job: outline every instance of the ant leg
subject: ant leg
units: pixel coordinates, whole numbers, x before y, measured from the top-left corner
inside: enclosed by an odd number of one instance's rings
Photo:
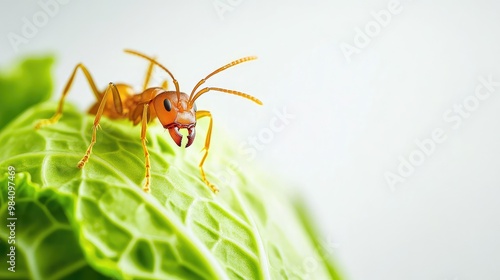
[[[150,63],[147,70],[143,86],[143,91],[147,89],[148,87],[149,82],[152,74],[153,68],[155,64],[152,62],[150,62]]]
[[[110,82],[105,92],[100,104],[94,120],[93,127],[91,142],[88,147],[84,156],[79,162],[77,166],[81,169],[87,163],[91,153],[93,147],[96,142],[96,133],[99,126],[99,123],[102,116],[108,95],[111,89],[113,95],[114,103],[116,111],[121,114],[122,110],[121,99],[118,91],[115,85]]]
[[[77,71],[79,68],[83,72],[86,77],[89,84],[97,100],[99,100],[100,94],[94,82],[90,73],[87,69],[83,64],[79,63],[74,69],[64,89],[61,97],[59,101],[58,107],[56,113],[49,119],[43,119],[37,122],[34,129],[38,129],[44,126],[56,123],[62,115],[65,97],[66,97],[72,84]]]
[[[152,74],[153,68],[155,64],[152,60],[149,65],[148,69],[146,73],[145,80],[143,86],[143,91],[145,91],[148,87]],[[165,79],[160,87],[166,90],[168,89],[168,81],[166,80]],[[155,59],[157,58],[152,58]]]
[[[209,121],[209,125],[206,137],[205,144],[203,149],[205,152],[199,165],[201,176],[204,183],[215,193],[219,191],[217,187],[209,182],[206,177],[203,167],[203,165],[208,154],[208,150],[209,150],[212,131],[213,118],[212,117],[211,113],[208,111],[197,111],[196,114],[196,120],[200,119],[204,117],[208,117],[210,122]]]
[[[146,143],[147,143],[146,135],[148,119],[149,104],[145,103],[144,105],[142,119],[141,140],[145,158],[145,177],[146,181],[143,187],[144,192],[149,193],[150,191],[150,180],[151,176],[150,171],[150,161],[149,154]]]
[[[168,88],[168,81],[166,80],[164,80],[161,87],[165,90],[169,89]]]

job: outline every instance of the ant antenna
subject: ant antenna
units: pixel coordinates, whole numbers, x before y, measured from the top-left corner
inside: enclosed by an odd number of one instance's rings
[[[154,59],[136,51],[125,49],[124,52],[127,53],[139,56],[140,57],[144,58],[155,64],[161,68],[169,74],[172,79],[175,86],[178,100],[180,100],[180,92],[179,85],[177,81],[169,70]]]
[[[194,103],[195,100],[203,94],[209,91],[217,91],[235,95],[248,99],[260,105],[264,104],[260,100],[253,96],[238,91],[220,88],[212,87],[206,87],[197,92],[196,94],[188,103],[190,107],[192,107]]]
[[[239,92],[231,90],[227,90],[218,88],[205,88],[201,90],[195,94],[195,92],[202,84],[206,82],[207,79],[216,74],[229,68],[237,65],[241,63],[257,59],[257,56],[248,56],[231,62],[219,68],[208,75],[205,78],[201,79],[193,89],[187,102],[192,105],[197,98],[204,93],[212,90],[224,92],[241,96],[249,99],[260,104],[263,104],[258,99],[246,94]],[[258,102],[254,100],[258,100]]]

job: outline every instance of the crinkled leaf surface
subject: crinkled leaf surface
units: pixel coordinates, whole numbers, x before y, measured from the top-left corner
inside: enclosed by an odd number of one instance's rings
[[[0,220],[5,221],[9,218],[19,218],[15,221],[15,239],[9,239],[10,231],[0,231],[0,260],[2,264],[6,264],[9,258],[6,254],[11,254],[10,246],[15,246],[16,264],[14,273],[7,270],[5,265],[0,272],[1,279],[94,279],[107,279],[91,267],[85,259],[83,252],[79,245],[74,229],[70,223],[65,209],[73,209],[73,200],[70,195],[58,193],[56,189],[50,188],[41,189],[30,181],[28,173],[18,173],[14,182],[16,183],[15,216],[10,216],[7,210],[8,197],[6,192],[0,193]],[[0,181],[1,186],[8,186],[8,176],[1,176]],[[15,240],[15,243],[8,243],[9,240]]]
[[[140,139],[140,129],[127,122],[103,119],[90,160],[82,171],[76,167],[90,141],[93,118],[66,105],[63,118],[56,124],[35,131],[34,124],[41,118],[48,118],[55,112],[56,104],[50,103],[32,107],[0,131],[0,175],[11,165],[17,169],[16,203],[18,250],[16,273],[0,272],[0,277],[24,279],[28,277],[34,279],[316,279],[338,279],[337,274],[326,258],[309,226],[304,223],[307,219],[296,208],[291,199],[280,190],[271,174],[264,174],[256,170],[233,170],[237,174],[230,182],[217,180],[214,172],[232,164],[238,155],[232,143],[223,141],[223,137],[215,137],[206,165],[207,177],[220,188],[221,192],[215,196],[201,180],[198,167],[204,138],[203,123],[198,124],[198,138],[190,149],[178,148],[159,125],[150,124],[147,137],[152,169],[151,194],[145,194],[141,188],[144,178],[144,160]],[[2,194],[0,202],[0,217],[6,217],[6,178],[0,176]],[[5,260],[7,233],[0,231],[0,260]]]

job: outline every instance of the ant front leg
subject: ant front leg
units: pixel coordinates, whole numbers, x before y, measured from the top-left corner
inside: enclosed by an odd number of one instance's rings
[[[72,84],[77,71],[79,68],[83,72],[96,98],[99,99],[100,94],[94,82],[90,73],[84,65],[80,63],[74,69],[64,89],[61,97],[59,101],[58,107],[56,113],[49,119],[43,119],[37,122],[34,129],[39,129],[44,126],[54,124],[59,120],[62,115],[64,103],[66,97]]]
[[[120,96],[118,91],[115,85],[110,82],[105,92],[98,109],[94,120],[93,127],[91,142],[88,147],[86,152],[82,159],[79,161],[78,166],[81,170],[88,161],[93,147],[96,142],[96,134],[104,109],[108,95],[111,89],[113,96],[114,104],[116,111],[121,115],[123,110]]]
[[[142,119],[141,140],[145,158],[145,183],[143,187],[144,192],[149,193],[150,191],[150,180],[151,176],[150,171],[150,161],[149,154],[146,143],[147,143],[146,135],[147,129],[147,124],[149,119],[148,114],[149,109],[149,105],[148,103],[144,104]]]
[[[211,113],[208,111],[197,111],[196,114],[196,120],[200,119],[204,117],[208,117],[209,119],[209,125],[205,141],[205,144],[203,149],[205,153],[200,162],[199,166],[202,179],[207,186],[215,193],[219,191],[217,187],[209,182],[206,177],[203,167],[203,165],[208,154],[210,143],[211,138],[212,130],[213,119]]]

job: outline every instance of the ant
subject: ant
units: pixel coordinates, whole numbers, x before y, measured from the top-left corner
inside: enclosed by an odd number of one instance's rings
[[[97,100],[95,104],[89,109],[88,113],[95,114],[91,141],[83,157],[76,166],[82,169],[88,161],[93,147],[96,142],[96,134],[102,115],[112,119],[129,119],[135,125],[141,124],[141,139],[145,160],[145,182],[142,188],[146,193],[150,193],[150,163],[149,154],[146,144],[146,137],[147,125],[157,117],[164,128],[168,130],[174,142],[180,147],[182,139],[179,129],[188,129],[186,149],[192,144],[195,138],[195,128],[197,120],[205,117],[209,118],[209,125],[203,150],[204,154],[199,164],[202,181],[216,194],[219,189],[209,182],[204,172],[203,165],[209,151],[213,120],[210,112],[202,110],[198,111],[195,102],[200,96],[210,91],[217,91],[235,95],[248,99],[262,106],[261,100],[249,95],[238,91],[214,87],[208,87],[198,90],[201,85],[205,83],[208,78],[220,72],[244,62],[255,60],[255,56],[244,57],[233,61],[217,69],[198,82],[189,95],[180,91],[178,82],[169,70],[153,58],[132,50],[126,50],[124,52],[144,58],[150,62],[146,75],[142,92],[136,94],[131,86],[124,84],[115,84],[110,82],[105,91],[99,92],[87,68],[81,63],[75,67],[64,89],[55,114],[49,119],[42,119],[35,125],[36,129],[56,123],[62,115],[65,97],[68,93],[78,69],[83,72]],[[175,91],[167,91],[167,82],[163,83],[161,87],[148,87],[151,76],[152,70],[155,65],[159,67],[169,75],[175,86]]]

